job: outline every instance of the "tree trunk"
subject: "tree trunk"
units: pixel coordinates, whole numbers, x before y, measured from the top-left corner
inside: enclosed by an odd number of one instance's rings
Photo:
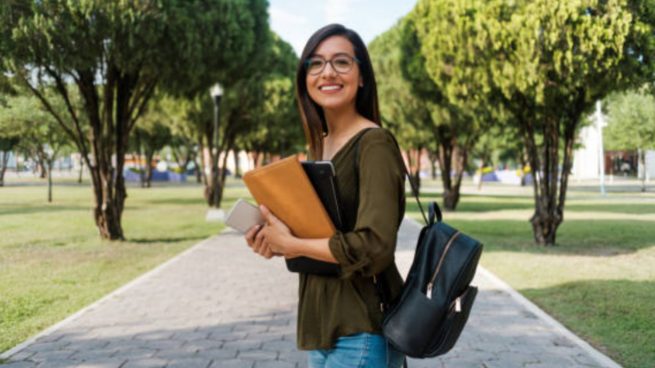
[[[208,185],[208,181],[207,168],[208,163],[206,159],[206,152],[205,146],[201,139],[199,139],[198,148],[199,146],[200,166],[198,167],[199,173],[200,177],[201,175],[202,182],[205,187]]]
[[[481,158],[480,167],[479,165],[480,172],[480,176],[477,190],[480,191],[481,191],[483,183],[483,179],[484,173],[485,162],[484,158]]]
[[[8,151],[0,151],[0,156],[1,154],[0,161],[0,187],[4,187],[4,178],[8,162],[9,156],[9,155]]]
[[[193,159],[195,171],[196,178],[196,182],[199,184],[203,183],[202,182],[202,168],[198,162],[198,159],[196,155]]]
[[[52,173],[53,159],[49,159],[46,161],[47,167],[48,188],[48,202],[51,203],[52,201]]]
[[[81,184],[82,182],[83,173],[84,165],[84,161],[82,157],[80,157],[80,167],[78,179],[78,184]]]
[[[145,174],[147,163],[142,166],[141,160],[143,156],[142,143],[141,134],[139,130],[135,131],[136,155],[137,169],[139,173],[139,179],[141,188],[146,188],[146,179]]]
[[[542,156],[543,160],[539,161],[538,149],[535,142],[535,137],[532,124],[529,124],[527,131],[526,145],[530,153],[531,165],[533,169],[533,178],[535,193],[535,211],[530,221],[532,223],[535,242],[541,245],[556,245],[556,232],[562,221],[562,214],[557,204],[558,182],[559,148],[559,122],[552,118],[547,117],[544,123]]]
[[[438,148],[439,160],[438,158],[439,165],[442,175],[441,174],[443,189],[443,202],[445,210],[455,210],[460,197],[459,190],[459,186],[454,186],[453,181],[451,176],[452,172],[453,157],[453,153],[456,143],[454,138],[448,136],[441,131],[437,133]],[[457,182],[457,176],[455,178]]]
[[[240,165],[240,160],[239,153],[237,149],[232,150],[234,154],[235,172],[234,174],[235,178],[241,178],[242,176]]]
[[[209,153],[207,156],[210,162],[204,163],[209,166],[209,175],[207,175],[205,186],[204,196],[209,207],[220,208],[220,202],[221,190],[220,183],[219,154],[220,154],[218,144],[214,139],[214,134],[213,125],[206,130],[206,141],[209,142],[207,146]]]
[[[38,170],[38,174],[40,179],[46,179],[47,177],[47,165],[45,164],[45,160],[42,156],[41,154],[37,154],[37,165],[36,169]]]
[[[145,187],[147,188],[151,188],[153,170],[152,163],[155,151],[148,148],[146,148],[145,151]]]
[[[520,152],[520,157],[521,169],[520,167],[521,172],[520,185],[522,187],[526,186],[526,176],[525,169],[528,163],[528,159],[526,159],[526,154],[525,149],[521,149]]]
[[[422,149],[423,149],[421,145],[419,145],[416,151],[416,160],[414,176],[414,181],[416,188],[418,192],[414,194],[418,196],[420,192],[421,186],[421,180],[420,176],[421,166],[421,155]]]
[[[645,158],[646,150],[644,149],[639,149],[638,156],[639,154],[639,161],[642,168],[641,183],[642,183],[641,192],[646,192],[646,180],[647,176],[646,171],[647,173],[647,168],[645,164]]]
[[[260,151],[256,150],[252,152],[253,157],[254,167],[257,168],[262,167],[263,155]]]
[[[436,180],[437,178],[437,165],[438,155],[431,152],[430,151],[429,158],[430,156],[431,172],[431,176],[433,180]]]

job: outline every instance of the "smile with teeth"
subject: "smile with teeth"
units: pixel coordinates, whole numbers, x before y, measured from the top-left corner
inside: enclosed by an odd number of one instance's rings
[[[324,91],[333,91],[338,90],[342,88],[342,85],[325,85],[319,87],[319,90]]]

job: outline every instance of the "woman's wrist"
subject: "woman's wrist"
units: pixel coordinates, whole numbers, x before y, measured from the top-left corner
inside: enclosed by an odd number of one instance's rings
[[[299,238],[292,235],[289,235],[289,239],[287,245],[287,250],[284,255],[295,257],[302,256],[304,255],[303,249],[304,250],[302,239]]]

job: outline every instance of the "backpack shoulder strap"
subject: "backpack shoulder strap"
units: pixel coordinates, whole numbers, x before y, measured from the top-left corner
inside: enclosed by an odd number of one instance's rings
[[[373,129],[382,129],[380,128],[365,128],[361,134],[356,138],[355,145],[355,177],[357,189],[356,196],[356,203],[359,204],[359,167],[360,145],[362,137],[369,131]],[[418,196],[418,189],[413,180],[407,169],[401,155],[401,165],[406,177],[409,181],[414,196],[416,200],[426,225],[430,224]],[[400,155],[400,148],[398,143],[396,139],[390,132],[389,135],[393,140]]]

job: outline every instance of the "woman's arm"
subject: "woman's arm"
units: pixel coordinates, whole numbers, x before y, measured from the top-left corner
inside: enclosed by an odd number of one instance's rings
[[[280,254],[288,258],[293,258],[303,256],[327,262],[338,263],[332,254],[329,247],[329,238],[311,239],[304,239],[293,236],[289,230],[288,226],[271,213],[265,206],[259,206],[262,214],[266,221],[266,225],[256,234],[252,243],[254,250],[267,258],[268,250],[275,254]],[[265,249],[264,254],[260,253],[259,249]]]

